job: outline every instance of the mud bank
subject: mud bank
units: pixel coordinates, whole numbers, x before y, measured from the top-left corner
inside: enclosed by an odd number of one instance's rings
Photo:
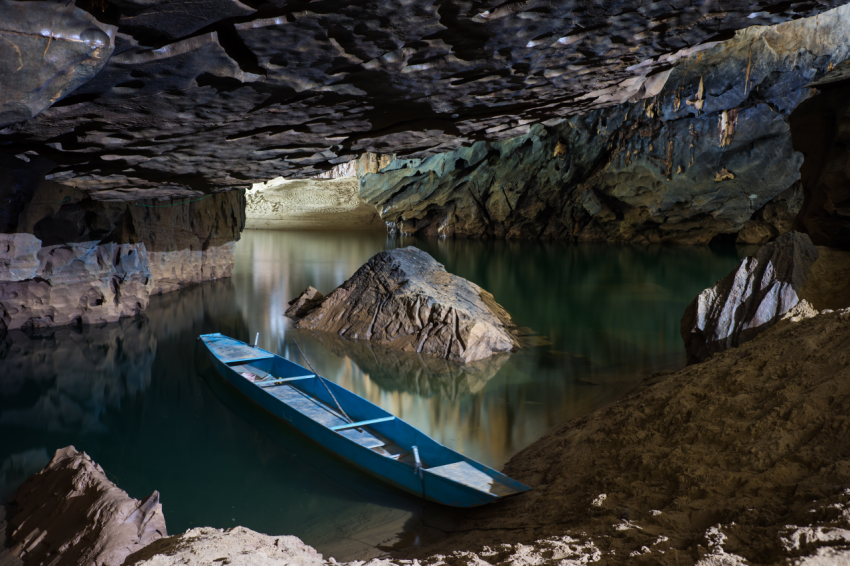
[[[629,398],[560,427],[515,456],[506,466],[505,472],[535,488],[526,495],[469,514],[457,531],[435,545],[414,553],[428,564],[554,564],[566,560],[638,564],[718,564],[779,563],[796,557],[806,564],[816,559],[850,560],[850,444],[846,441],[850,425],[850,309],[823,312],[809,319],[791,315],[749,343],[677,372],[652,375]],[[454,549],[453,555],[445,558],[446,549]]]

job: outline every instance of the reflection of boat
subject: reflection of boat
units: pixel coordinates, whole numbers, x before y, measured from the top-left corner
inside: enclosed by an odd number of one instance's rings
[[[457,507],[470,507],[485,504],[530,489],[524,485],[490,468],[441,445],[420,431],[357,395],[279,356],[220,334],[208,334],[201,337],[219,374],[239,391],[274,415],[287,421],[298,430],[327,449],[364,470],[400,488],[435,502]]]

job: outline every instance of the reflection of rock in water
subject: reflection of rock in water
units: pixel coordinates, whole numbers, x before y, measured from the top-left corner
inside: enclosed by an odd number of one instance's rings
[[[0,466],[0,503],[6,502],[14,493],[17,488],[25,479],[41,470],[50,460],[47,450],[42,447],[13,454],[4,460]]]
[[[9,331],[0,343],[0,396],[10,398],[14,396],[24,399],[37,398],[34,402],[15,403],[0,411],[0,423],[17,425],[57,432],[100,432],[106,430],[102,420],[106,409],[120,409],[122,397],[135,394],[149,387],[157,343],[146,317],[142,315],[97,327],[85,326],[80,329],[60,327],[35,336],[18,331]]]
[[[424,356],[400,351],[363,340],[344,340],[331,333],[298,330],[309,336],[340,357],[348,357],[385,390],[397,390],[409,392],[422,396],[437,396],[452,400],[464,395],[481,391],[490,379],[492,379],[511,356],[509,353],[496,354],[484,359],[468,363],[461,366],[433,356]]]
[[[247,330],[247,326],[236,302],[236,290],[232,280],[229,278],[208,282],[151,298],[151,303],[145,314],[154,336],[161,340],[180,335],[193,328],[199,331],[205,320],[213,320],[222,328],[232,332],[234,328]],[[195,335],[203,333],[198,331]]]

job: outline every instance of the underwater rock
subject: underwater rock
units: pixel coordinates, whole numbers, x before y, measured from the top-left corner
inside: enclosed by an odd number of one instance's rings
[[[374,256],[350,278],[309,309],[304,308],[307,300],[315,300],[315,289],[310,288],[292,302],[286,315],[297,321],[296,328],[335,333],[344,338],[368,340],[403,351],[435,356],[459,363],[466,363],[488,357],[496,353],[513,351],[521,345],[512,331],[514,327],[511,317],[494,299],[492,295],[471,282],[449,273],[428,254],[414,247],[387,250]]]
[[[700,294],[687,308],[681,320],[681,334],[684,341],[689,364],[700,362],[712,354],[732,348],[752,339],[775,323],[800,301],[813,265],[819,257],[819,252],[807,235],[791,231],[759,249],[757,253],[742,260],[734,271]]]
[[[10,505],[12,512],[8,518],[12,556],[22,558],[24,565],[50,564],[54,566],[76,566],[82,564],[95,564],[105,566],[120,566],[130,554],[167,535],[165,521],[157,490],[141,501],[131,498],[108,479],[102,468],[87,455],[70,446],[58,450],[45,468],[25,481],[18,489]]]

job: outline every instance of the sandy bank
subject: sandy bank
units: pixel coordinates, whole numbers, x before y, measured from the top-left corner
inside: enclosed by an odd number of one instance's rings
[[[285,180],[281,178],[262,184],[258,184],[246,193],[246,229],[301,230],[356,230],[385,231],[386,227],[375,207],[366,203],[359,195],[357,177],[343,177],[328,179]]]
[[[653,375],[629,398],[558,428],[511,459],[504,472],[536,489],[515,499],[469,513],[458,532],[415,555],[422,557],[452,549],[461,552],[449,559],[431,557],[427,563],[528,563],[558,563],[555,557],[586,560],[596,556],[605,563],[720,564],[781,562],[790,557],[840,552],[846,561],[850,558],[850,388],[850,309],[796,321],[784,320],[753,341],[678,372]]]

